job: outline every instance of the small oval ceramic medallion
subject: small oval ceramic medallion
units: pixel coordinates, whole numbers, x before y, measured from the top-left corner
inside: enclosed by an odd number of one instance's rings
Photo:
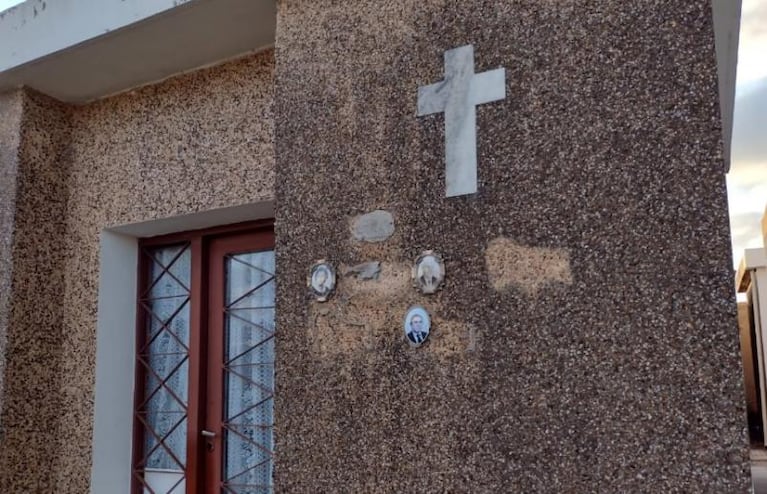
[[[424,294],[432,294],[441,288],[445,275],[445,270],[444,263],[441,257],[434,252],[429,250],[422,253],[416,260],[412,270],[412,277],[417,288]]]
[[[331,264],[324,260],[319,260],[311,267],[308,284],[315,298],[319,302],[324,302],[328,300],[335,288],[336,280],[335,270]]]
[[[407,313],[404,322],[405,335],[411,346],[418,347],[424,343],[428,337],[430,332],[430,318],[428,313],[422,306],[412,306]]]

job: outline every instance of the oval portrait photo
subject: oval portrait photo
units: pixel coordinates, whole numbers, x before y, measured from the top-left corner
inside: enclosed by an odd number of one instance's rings
[[[316,300],[320,302],[326,301],[332,293],[335,287],[336,277],[334,268],[328,263],[323,260],[314,264],[311,269],[309,279],[309,286]]]
[[[405,334],[408,341],[412,346],[420,346],[425,342],[429,335],[430,331],[430,318],[428,313],[422,306],[413,306],[408,311],[405,318],[404,325]]]
[[[439,255],[432,251],[426,251],[416,259],[413,270],[413,277],[417,288],[424,294],[432,294],[441,288],[445,275],[445,269],[443,260]]]

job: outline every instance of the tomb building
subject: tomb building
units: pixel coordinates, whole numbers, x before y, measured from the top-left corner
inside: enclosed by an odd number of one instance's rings
[[[614,2],[374,0],[27,0],[0,14],[0,493],[152,493],[748,492],[750,480],[725,184],[732,111],[740,1],[714,0]],[[427,252],[440,254],[419,270],[413,263]]]

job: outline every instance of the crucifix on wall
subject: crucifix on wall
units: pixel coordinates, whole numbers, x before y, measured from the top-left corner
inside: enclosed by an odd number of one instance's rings
[[[444,55],[445,67],[445,78],[441,82],[418,88],[418,117],[438,113],[445,113],[445,118],[446,197],[477,193],[477,185],[476,105],[506,99],[505,78],[505,69],[501,68],[477,74],[474,73],[474,50],[472,44],[446,51]]]

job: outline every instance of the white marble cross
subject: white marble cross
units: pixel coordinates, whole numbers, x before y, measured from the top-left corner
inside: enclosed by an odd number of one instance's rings
[[[506,99],[505,69],[501,68],[478,74],[474,74],[474,50],[472,44],[461,47],[446,51],[444,55],[445,67],[445,80],[418,89],[418,117],[443,112],[445,116],[446,192],[447,197],[477,193],[477,185],[476,105]]]

